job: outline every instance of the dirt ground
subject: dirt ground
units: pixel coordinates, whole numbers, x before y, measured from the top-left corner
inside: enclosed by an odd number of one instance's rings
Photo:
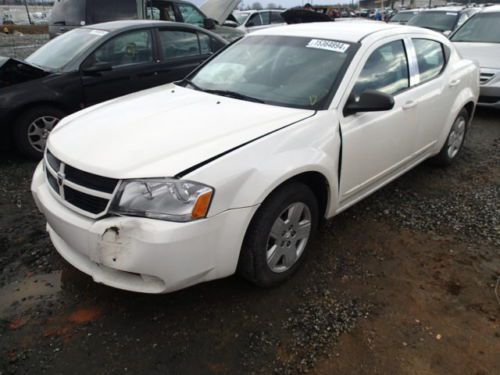
[[[292,374],[308,372],[314,374],[500,374],[500,303],[494,291],[500,276],[500,112],[480,110],[475,117],[460,159],[451,168],[439,169],[423,164],[351,209],[322,225],[304,267],[286,284],[270,290],[259,289],[236,277],[203,284],[169,295],[143,295],[125,292],[99,285],[64,262],[54,250],[44,230],[44,221],[32,202],[29,186],[34,165],[9,154],[0,158],[0,374],[81,373],[112,374]]]

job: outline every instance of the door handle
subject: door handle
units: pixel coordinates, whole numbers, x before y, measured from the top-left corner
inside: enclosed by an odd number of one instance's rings
[[[457,86],[460,82],[460,79],[456,79],[449,82],[449,87],[453,87]]]
[[[402,106],[403,110],[407,110],[412,108],[416,106],[417,104],[417,102],[415,101],[408,101]]]

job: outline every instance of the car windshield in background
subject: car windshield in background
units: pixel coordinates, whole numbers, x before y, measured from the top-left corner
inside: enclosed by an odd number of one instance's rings
[[[341,78],[342,69],[349,59],[350,53],[354,46],[348,43],[330,40],[279,36],[251,36],[243,39],[233,46],[218,55],[192,77],[191,82],[196,89],[245,100],[261,102],[269,104],[308,109],[320,109],[327,99],[334,86]]]
[[[455,42],[468,42],[491,43],[500,43],[500,12],[498,13],[488,13],[478,14],[473,17],[467,22],[452,36],[451,40]]]
[[[435,30],[440,31],[445,31],[452,30],[457,20],[458,16],[458,12],[449,12],[441,11],[437,12],[429,11],[424,11],[415,16],[415,17],[408,21],[408,25],[418,26]]]
[[[47,43],[32,54],[25,61],[36,66],[50,70],[57,70],[63,67],[95,41],[105,35],[108,32],[100,30],[83,28],[78,28],[70,31],[61,35]]]
[[[407,22],[417,14],[413,12],[400,12],[390,19],[390,22],[400,22],[404,23]]]
[[[239,25],[243,24],[250,15],[250,12],[241,12],[237,13],[234,13],[233,15],[237,21]]]

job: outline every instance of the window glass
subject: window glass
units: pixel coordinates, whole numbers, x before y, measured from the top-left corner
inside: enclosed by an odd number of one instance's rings
[[[180,12],[182,16],[185,23],[194,24],[194,25],[203,26],[204,24],[204,19],[205,17],[193,6],[189,4],[178,3],[178,7]]]
[[[114,38],[107,42],[96,50],[85,63],[86,66],[91,66],[97,63],[101,63],[105,62],[111,64],[113,68],[136,64],[152,62],[153,58],[151,35],[149,31],[142,30],[140,31],[134,31],[125,33]]]
[[[165,59],[171,59],[192,56],[200,55],[200,49],[196,33],[192,32],[172,30],[160,30],[160,42],[162,51]]]
[[[93,0],[91,1],[87,0],[87,13],[90,14],[93,23],[97,23],[125,19],[138,19],[137,10],[137,5],[135,0],[108,0],[104,1],[100,0]]]
[[[201,33],[198,34],[200,45],[200,53],[203,54],[209,54],[212,52],[211,43],[211,39],[208,35]]]
[[[280,13],[281,12],[271,12],[271,24],[282,23],[284,23],[284,21]]]
[[[496,13],[489,13],[477,14],[466,23],[452,36],[451,40],[455,42],[499,43],[500,43],[500,12]]]
[[[457,27],[463,24],[469,17],[469,15],[465,13],[463,13],[460,17],[457,23]]]
[[[458,16],[458,12],[436,11],[423,11],[408,21],[408,25],[412,25],[427,28],[438,31],[447,31],[452,30],[457,20]]]
[[[270,24],[270,12],[266,11],[260,13],[262,22],[263,25],[267,25]]]
[[[357,80],[353,90],[354,98],[358,99],[363,92],[370,89],[380,91],[387,94],[394,94],[409,87],[409,83],[408,64],[403,42],[400,40],[383,45],[373,52],[366,62],[360,75]]]
[[[246,25],[248,27],[258,26],[262,25],[262,22],[259,13],[256,13],[251,16]]]
[[[413,43],[416,51],[420,78],[420,83],[431,79],[440,74],[444,66],[444,56],[442,46],[440,43],[432,40],[422,39],[413,39]]]
[[[148,6],[147,8],[146,15],[148,19],[159,20],[171,21],[175,21],[175,15],[172,3],[155,3],[154,6]]]

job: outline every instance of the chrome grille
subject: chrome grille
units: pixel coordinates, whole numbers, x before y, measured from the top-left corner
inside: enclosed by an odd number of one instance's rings
[[[496,74],[492,73],[481,72],[480,75],[480,84],[484,84],[491,80],[494,76]]]
[[[56,196],[66,205],[70,208],[88,217],[96,218],[105,215],[119,180],[93,174],[80,170],[69,165],[56,158],[49,150],[47,150],[45,160],[46,177],[49,185]]]

